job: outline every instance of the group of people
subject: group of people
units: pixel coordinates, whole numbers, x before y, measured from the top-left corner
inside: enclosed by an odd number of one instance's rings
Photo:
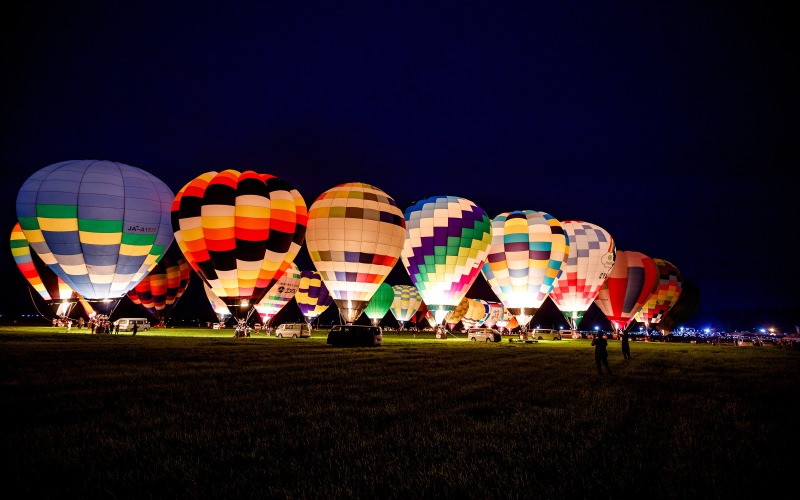
[[[609,376],[613,374],[608,363],[608,354],[607,350],[608,342],[603,334],[595,334],[592,340],[591,344],[595,349],[594,351],[598,374],[602,376],[604,367]],[[630,334],[626,331],[621,334],[621,341],[623,357],[627,360],[631,358],[629,341],[630,339]]]

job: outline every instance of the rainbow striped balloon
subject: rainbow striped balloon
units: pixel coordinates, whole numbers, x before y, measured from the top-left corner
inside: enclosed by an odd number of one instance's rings
[[[492,220],[492,242],[487,259],[481,270],[485,278],[496,295],[508,310],[516,317],[519,325],[525,328],[551,291],[557,278],[561,275],[570,252],[569,241],[560,222],[548,213],[538,211],[523,210],[502,213]]]
[[[76,295],[70,287],[50,269],[43,262],[36,254],[32,252],[19,223],[15,223],[10,236],[10,245],[13,258],[17,266],[30,285],[44,299],[48,305],[54,305],[66,300],[75,299]]]
[[[152,271],[127,294],[129,299],[159,320],[159,324],[164,324],[169,314],[185,291],[189,284],[191,276],[191,268],[176,246],[171,246]]]
[[[432,312],[437,324],[441,324],[448,312],[456,308],[476,279],[485,261],[491,240],[491,221],[483,209],[467,199],[453,196],[434,196],[415,203],[404,212],[407,225],[406,238],[401,257],[412,282],[420,293],[428,309]]]
[[[87,299],[120,299],[152,270],[173,240],[169,209],[174,194],[161,180],[139,168],[112,161],[76,160],[54,164],[37,171],[25,181],[18,193],[16,209],[21,228],[31,247],[48,266],[75,291]]]
[[[306,244],[310,257],[336,304],[343,319],[348,323],[354,322],[362,313],[399,258],[405,235],[405,220],[394,199],[375,186],[358,182],[352,182],[338,185],[326,191],[318,197],[309,210],[308,230]]]

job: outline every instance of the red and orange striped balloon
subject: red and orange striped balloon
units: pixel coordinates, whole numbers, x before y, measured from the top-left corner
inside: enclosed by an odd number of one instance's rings
[[[172,223],[178,245],[190,265],[218,297],[238,316],[249,314],[254,306],[290,266],[300,249],[304,240],[308,216],[306,204],[299,192],[289,183],[271,175],[247,171],[225,170],[204,173],[186,184],[176,195],[172,208]]]

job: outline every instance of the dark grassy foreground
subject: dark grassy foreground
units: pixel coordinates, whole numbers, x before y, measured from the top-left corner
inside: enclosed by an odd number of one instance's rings
[[[610,342],[612,377],[598,378],[588,340],[570,340],[524,345],[410,339],[407,335],[387,334],[384,347],[343,349],[326,346],[323,332],[303,341],[268,338],[193,337],[196,331],[130,336],[64,334],[61,329],[30,328],[25,332],[0,329],[0,398],[3,489],[18,498],[150,498],[353,498],[774,498],[796,484],[800,430],[800,352],[777,346],[745,347],[633,342],[631,361],[624,362],[617,342]]]

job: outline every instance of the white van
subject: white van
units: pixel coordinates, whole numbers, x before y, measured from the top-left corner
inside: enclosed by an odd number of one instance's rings
[[[134,325],[138,325],[137,331],[145,331],[150,329],[150,324],[148,320],[144,318],[121,318],[114,323],[119,326],[119,331],[133,331]]]
[[[560,330],[536,328],[528,332],[528,338],[538,340],[562,340],[562,334]]]
[[[310,327],[304,323],[285,323],[278,326],[275,331],[275,336],[279,338],[307,338],[311,337]]]

